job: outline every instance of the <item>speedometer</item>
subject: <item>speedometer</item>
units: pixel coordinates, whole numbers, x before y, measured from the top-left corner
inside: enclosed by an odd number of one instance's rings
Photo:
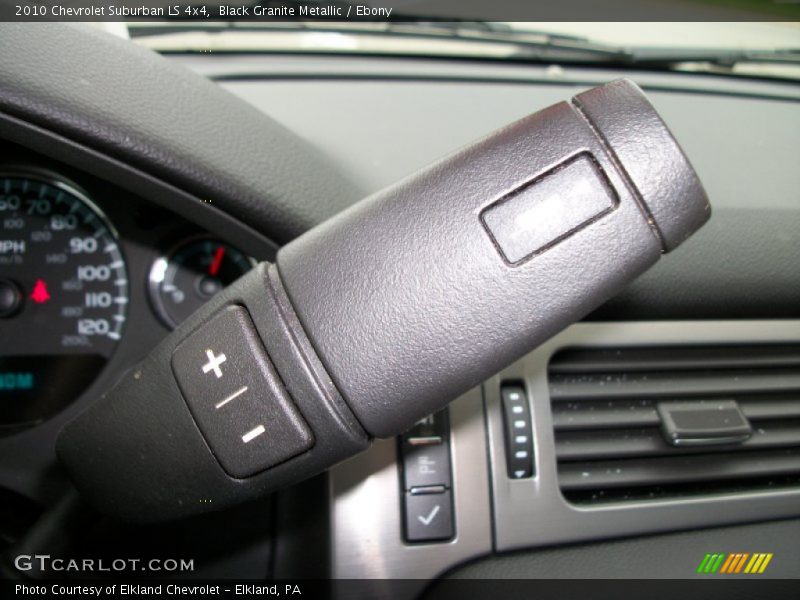
[[[31,424],[46,418],[76,396],[94,379],[113,352],[120,338],[127,314],[128,282],[125,262],[116,234],[98,207],[76,187],[54,178],[32,172],[0,173],[0,373],[0,426]]]

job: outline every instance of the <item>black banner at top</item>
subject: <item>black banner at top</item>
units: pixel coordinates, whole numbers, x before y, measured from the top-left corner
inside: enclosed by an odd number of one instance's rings
[[[800,21],[800,0],[0,0],[0,20],[26,22],[49,21],[230,21],[352,21],[455,20],[520,22],[542,21]]]

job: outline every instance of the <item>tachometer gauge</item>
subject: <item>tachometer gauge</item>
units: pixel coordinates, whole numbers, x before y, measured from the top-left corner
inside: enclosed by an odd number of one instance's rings
[[[75,187],[46,175],[34,173],[0,173],[0,354],[0,426],[34,423],[48,416],[70,401],[92,381],[112,354],[121,335],[127,312],[128,282],[125,262],[116,234],[98,207]]]
[[[171,328],[175,327],[218,292],[248,271],[255,265],[254,261],[234,247],[215,239],[201,237],[191,239],[181,244],[171,252],[157,260],[151,269],[149,281],[151,300],[156,311],[164,323]]]

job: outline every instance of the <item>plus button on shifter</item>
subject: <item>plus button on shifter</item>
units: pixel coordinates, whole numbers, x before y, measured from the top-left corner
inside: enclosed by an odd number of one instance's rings
[[[221,364],[227,360],[226,356],[222,354],[215,356],[213,350],[209,349],[205,351],[208,358],[208,361],[202,368],[203,373],[208,373],[213,371],[217,378],[222,378]]]
[[[223,309],[183,341],[175,350],[172,357],[172,369],[191,412],[216,459],[227,473],[238,478],[248,477],[303,452],[313,445],[313,438],[310,430],[280,381],[245,308],[238,306],[230,306]]]

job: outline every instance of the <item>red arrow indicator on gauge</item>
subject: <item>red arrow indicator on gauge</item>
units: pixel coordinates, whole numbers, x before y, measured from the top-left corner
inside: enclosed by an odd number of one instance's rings
[[[45,281],[40,279],[35,282],[33,290],[30,297],[34,302],[38,304],[42,304],[50,300],[51,297],[47,289],[47,285]]]
[[[225,247],[220,245],[217,248],[209,268],[209,276],[215,277],[218,273],[222,263],[224,257],[225,251]]]

